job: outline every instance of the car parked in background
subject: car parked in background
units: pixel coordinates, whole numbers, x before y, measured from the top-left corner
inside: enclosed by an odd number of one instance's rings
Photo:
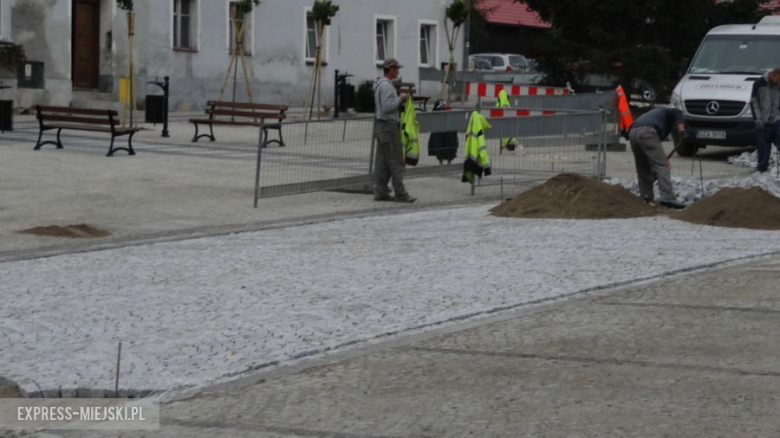
[[[491,63],[492,69],[494,71],[507,72],[526,72],[530,70],[530,66],[527,59],[523,55],[500,53],[483,53],[481,54],[473,54],[468,58],[478,58],[486,60]]]
[[[475,57],[469,57],[469,71],[473,72],[477,72],[492,71],[493,69],[492,65],[490,61],[486,59]]]

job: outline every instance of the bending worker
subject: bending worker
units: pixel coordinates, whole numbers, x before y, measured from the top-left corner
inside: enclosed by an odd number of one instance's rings
[[[374,201],[391,201],[413,203],[416,199],[406,191],[403,180],[405,166],[398,111],[401,104],[410,98],[408,93],[402,93],[399,97],[395,88],[391,81],[397,77],[401,66],[396,59],[389,58],[383,62],[384,77],[379,79],[374,86],[374,94],[376,111],[375,115],[376,121],[374,134],[377,144],[375,167],[376,176],[374,190]],[[392,178],[394,197],[389,195],[388,182]]]
[[[667,207],[679,209],[685,208],[685,205],[677,201],[672,186],[670,171],[670,165],[661,143],[671,132],[675,139],[681,138],[684,133],[684,121],[682,111],[676,108],[656,108],[639,117],[632,125],[630,129],[629,138],[636,165],[640,195],[648,203],[655,202],[653,184],[657,180],[661,196],[660,204]]]

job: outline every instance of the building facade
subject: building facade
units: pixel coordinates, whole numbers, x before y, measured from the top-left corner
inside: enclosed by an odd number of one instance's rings
[[[10,91],[19,106],[27,107],[38,103],[66,105],[98,100],[117,101],[119,78],[127,75],[127,13],[118,8],[115,0],[0,0],[0,38],[23,46],[29,61],[42,63],[44,88],[15,88]],[[145,83],[167,76],[171,77],[171,108],[183,110],[202,108],[205,102],[218,96],[229,63],[233,34],[230,16],[235,3],[230,0],[135,0],[134,68],[137,100],[151,90]],[[422,92],[433,92],[437,84],[420,82],[425,70],[440,69],[448,54],[444,25],[444,11],[450,0],[333,0],[341,8],[324,34],[323,101],[332,104],[334,89],[334,70],[347,71],[354,83],[382,76],[380,65],[383,59],[395,57],[406,67],[401,72],[403,81],[416,83]],[[246,64],[256,101],[303,107],[313,69],[317,38],[311,13],[313,0],[263,0],[245,19],[247,28],[243,40],[246,52]],[[243,82],[236,88],[237,100],[247,100]],[[462,40],[456,43],[456,59],[461,60],[463,49]],[[232,76],[225,95],[232,99]],[[14,77],[5,77],[5,84],[17,85]]]

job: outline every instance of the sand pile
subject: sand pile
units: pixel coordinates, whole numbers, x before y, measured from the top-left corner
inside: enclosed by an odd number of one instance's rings
[[[755,187],[750,189],[738,188],[724,188],[713,195],[705,198],[682,211],[669,215],[673,218],[699,224],[726,227],[766,230],[780,230],[780,199],[761,188]]]
[[[6,385],[0,384],[0,398],[21,398],[21,396],[16,388]]]
[[[86,224],[79,224],[77,225],[57,226],[59,225],[36,227],[20,231],[17,233],[41,236],[61,237],[80,238],[96,238],[109,236],[111,232]]]
[[[491,210],[493,215],[501,217],[533,218],[584,219],[605,219],[646,217],[658,214],[660,210],[645,203],[642,199],[620,186],[608,184],[575,174],[561,174],[543,184],[499,205]]]

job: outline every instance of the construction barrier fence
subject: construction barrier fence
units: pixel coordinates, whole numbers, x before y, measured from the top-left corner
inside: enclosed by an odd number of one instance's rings
[[[605,145],[611,138],[613,111],[601,109],[581,109],[606,98],[591,97],[591,102],[582,96],[560,96],[567,98],[578,98],[578,102],[550,101],[533,102],[550,114],[535,116],[517,116],[512,113],[515,108],[506,108],[502,118],[485,109],[481,112],[492,126],[485,134],[493,175],[477,180],[476,187],[497,184],[517,184],[546,179],[559,173],[570,172],[597,177],[604,175],[606,159]],[[258,141],[255,187],[255,207],[259,199],[328,190],[352,190],[370,192],[372,188],[375,145],[373,136],[374,118],[370,117],[286,122],[281,124],[285,146],[266,145],[261,130]],[[416,167],[406,167],[405,179],[438,177],[451,179],[453,184],[461,184],[468,122],[472,110],[418,112],[417,117],[420,127],[420,160]],[[501,139],[514,138],[512,151],[501,146]],[[444,148],[431,135],[447,138],[448,146]],[[559,96],[538,96],[554,99]]]

